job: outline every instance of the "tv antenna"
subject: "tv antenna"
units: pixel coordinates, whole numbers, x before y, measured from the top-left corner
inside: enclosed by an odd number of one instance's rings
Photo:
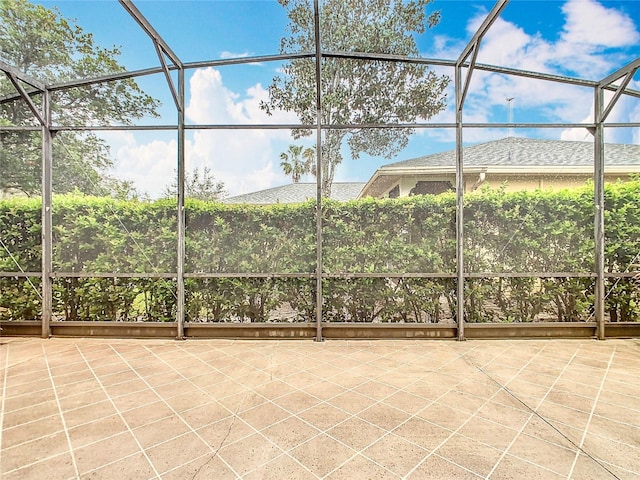
[[[513,121],[512,102],[515,98],[516,97],[514,97],[507,97],[506,100],[508,104],[508,124],[512,125]],[[508,137],[511,137],[513,133],[512,127],[510,126],[509,125],[508,133]]]

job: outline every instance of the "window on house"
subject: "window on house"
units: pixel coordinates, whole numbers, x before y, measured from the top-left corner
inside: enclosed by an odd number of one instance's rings
[[[423,195],[428,194],[437,195],[449,191],[454,190],[454,189],[450,181],[418,181],[415,186],[415,187],[410,190],[410,195]]]

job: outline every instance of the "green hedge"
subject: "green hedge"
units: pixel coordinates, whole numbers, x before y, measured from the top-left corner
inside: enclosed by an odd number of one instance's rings
[[[582,189],[507,193],[501,190],[485,190],[465,196],[465,271],[473,276],[465,283],[466,321],[583,321],[593,319],[594,281],[591,277],[503,278],[481,275],[488,272],[594,272],[593,189],[588,186]],[[328,274],[368,273],[382,275],[353,278],[330,277],[323,282],[323,311],[326,321],[397,322],[452,322],[456,311],[455,252],[455,194],[394,199],[370,199],[348,202],[327,201],[323,209],[323,271]],[[193,201],[186,204],[186,272],[193,274],[291,273],[304,275],[284,278],[231,276],[220,278],[201,278],[196,275],[186,279],[186,312],[188,321],[305,321],[315,319],[315,278],[305,278],[316,271],[316,210],[314,202],[264,207]],[[177,230],[175,201],[129,202],[82,196],[63,196],[53,198],[54,271],[101,273],[172,273],[176,272]],[[54,318],[64,320],[172,321],[176,310],[176,284],[173,278],[65,278],[54,278]],[[640,240],[640,180],[606,186],[606,270],[613,272],[624,271],[630,263],[637,263]],[[16,261],[24,271],[40,271],[40,202],[36,199],[17,198],[0,201],[0,271],[17,271]],[[1,278],[0,283],[0,318],[14,320],[36,319],[40,316],[39,280],[30,283],[22,278]],[[607,313],[611,321],[637,321],[640,313],[637,291],[629,280],[611,281],[608,286]],[[389,273],[422,273],[443,274],[443,278],[383,277]]]

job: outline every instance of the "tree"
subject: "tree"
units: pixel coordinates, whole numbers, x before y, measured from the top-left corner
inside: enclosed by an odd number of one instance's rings
[[[124,71],[124,67],[117,62],[120,51],[117,47],[103,48],[95,44],[92,34],[86,33],[72,20],[64,19],[56,8],[50,9],[21,0],[0,0],[0,58],[20,71],[47,84],[94,77]],[[54,123],[58,125],[78,125],[131,124],[133,120],[147,115],[157,116],[158,101],[145,94],[134,81],[129,79],[55,91],[52,96],[52,111]],[[112,165],[107,143],[92,133],[61,131],[54,138],[54,152],[53,187],[56,194],[78,189],[85,193],[103,195],[118,182],[105,173]],[[7,131],[0,133],[0,192],[20,191],[26,194],[37,194],[40,189],[41,138],[39,132]],[[38,125],[23,99],[11,100],[1,98],[17,94],[11,82],[1,81],[0,86],[0,119],[5,125],[22,126]],[[33,93],[32,99],[39,107],[42,103],[42,97]]]
[[[202,172],[197,168],[191,172],[185,172],[185,197],[206,201],[212,201],[221,199],[227,196],[226,188],[223,182],[216,180],[210,168],[204,165]],[[173,197],[177,194],[177,176],[165,189],[164,197],[168,198]]]
[[[308,147],[306,149],[301,145],[290,145],[287,152],[282,152],[280,155],[281,162],[280,164],[286,176],[291,176],[293,183],[298,183],[303,175],[309,173],[313,173],[315,176],[315,154],[314,149]]]
[[[324,58],[322,64],[322,92],[321,121],[325,125],[413,123],[418,119],[428,119],[444,109],[449,77],[436,75],[423,64]],[[439,23],[439,11],[426,15],[426,7],[433,0],[326,0],[321,2],[320,21],[321,48],[325,51],[377,53],[414,56],[419,53],[412,33],[420,34]],[[342,161],[341,149],[345,140],[352,156],[355,160],[363,153],[391,157],[406,147],[413,130],[408,128],[376,128],[326,129],[321,147],[322,183],[323,196],[329,195],[336,168]],[[304,125],[316,123],[315,63],[313,59],[296,59],[284,64],[281,76],[276,76],[269,88],[269,100],[260,105],[268,113],[278,109],[296,112]],[[314,13],[310,0],[278,0],[288,13],[290,36],[281,40],[281,53],[288,54],[303,51],[314,51]],[[293,130],[294,139],[312,133],[304,130]]]

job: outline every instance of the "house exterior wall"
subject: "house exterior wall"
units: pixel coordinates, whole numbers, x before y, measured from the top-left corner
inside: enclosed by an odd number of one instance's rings
[[[510,192],[526,190],[547,189],[555,190],[580,187],[592,180],[592,175],[578,174],[565,175],[559,174],[537,175],[527,174],[517,175],[495,174],[486,173],[484,181],[480,181],[479,174],[474,174],[465,175],[465,194],[482,187],[501,188],[505,185],[505,191]],[[455,176],[447,175],[412,175],[402,177],[390,190],[394,189],[397,184],[399,188],[399,197],[409,197],[418,182],[449,182],[453,187],[455,183]],[[610,174],[605,176],[605,182],[627,181],[630,177],[626,174]],[[386,192],[382,197],[388,197],[390,192]]]

